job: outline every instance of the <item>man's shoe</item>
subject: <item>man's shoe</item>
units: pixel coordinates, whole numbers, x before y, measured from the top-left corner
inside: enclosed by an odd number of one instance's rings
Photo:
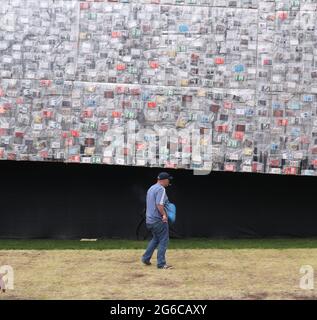
[[[152,263],[148,261],[144,261],[142,258],[143,265],[144,264],[148,266],[152,265],[150,264]]]
[[[170,265],[165,265],[161,267],[158,267],[158,269],[173,269],[174,267]]]

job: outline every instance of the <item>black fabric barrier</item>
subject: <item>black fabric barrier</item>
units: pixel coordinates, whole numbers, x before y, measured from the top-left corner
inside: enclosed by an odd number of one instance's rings
[[[1,183],[0,190],[1,202],[0,238],[41,238],[64,239],[95,238],[118,238],[135,239],[137,226],[142,218],[146,191],[149,186],[156,182],[155,178],[160,169],[133,167],[75,164],[0,161]],[[170,201],[177,205],[177,222],[172,228],[171,237],[209,237],[234,238],[257,237],[310,237],[317,236],[317,214],[316,205],[317,177],[305,177],[270,175],[215,172],[207,176],[194,176],[192,171],[170,170],[175,179],[172,187],[167,190]],[[139,229],[142,239],[145,228],[143,223]]]

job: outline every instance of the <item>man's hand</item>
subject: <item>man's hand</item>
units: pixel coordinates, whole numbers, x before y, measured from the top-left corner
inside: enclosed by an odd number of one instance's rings
[[[163,205],[157,205],[157,207],[162,216],[162,219],[164,223],[167,223],[168,221],[168,217]]]

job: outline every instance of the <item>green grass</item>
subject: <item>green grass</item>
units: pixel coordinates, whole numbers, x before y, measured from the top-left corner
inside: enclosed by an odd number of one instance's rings
[[[280,249],[317,248],[317,239],[248,239],[230,240],[193,238],[191,239],[181,240],[171,239],[169,245],[169,249],[251,249]],[[146,248],[148,241],[122,240],[110,239],[108,240],[99,240],[95,242],[81,242],[78,240],[0,240],[0,250],[100,250],[123,249],[142,249]]]

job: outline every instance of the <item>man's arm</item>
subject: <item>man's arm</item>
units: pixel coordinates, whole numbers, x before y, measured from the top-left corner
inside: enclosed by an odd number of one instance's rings
[[[168,222],[168,219],[167,214],[164,207],[165,192],[165,188],[162,187],[157,193],[156,198],[156,205],[159,211],[162,216],[163,222]]]
[[[165,210],[164,205],[162,205],[158,204],[157,207],[159,211],[162,216],[163,222],[167,222],[168,219],[167,214]]]

